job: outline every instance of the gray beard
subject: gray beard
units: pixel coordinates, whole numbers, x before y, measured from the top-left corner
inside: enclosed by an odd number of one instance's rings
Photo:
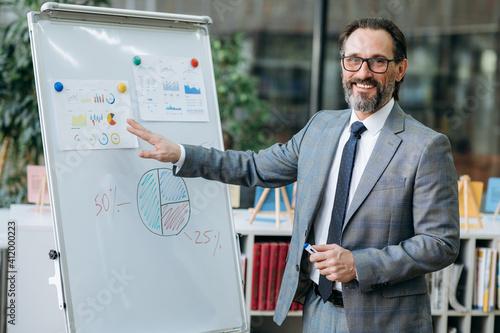
[[[381,95],[377,93],[374,97],[370,98],[366,98],[364,93],[361,93],[356,96],[355,97],[351,90],[347,91],[349,92],[345,91],[346,95],[346,100],[350,108],[359,111],[363,113],[371,113],[375,110],[379,109],[382,105],[381,100]]]
[[[354,96],[352,88],[352,84],[345,81],[344,77],[342,77],[345,99],[348,104],[350,108],[363,113],[371,113],[378,110],[388,102],[392,97],[394,91],[395,85],[395,80],[391,79],[386,86],[382,86],[377,81],[377,92],[374,97],[368,98],[365,93],[360,93],[356,96]]]

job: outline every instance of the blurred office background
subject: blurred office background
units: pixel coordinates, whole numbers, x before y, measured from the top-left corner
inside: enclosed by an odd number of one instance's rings
[[[185,0],[157,1],[111,0],[114,7],[156,11],[209,15],[214,21],[209,30],[213,39],[242,31],[245,33],[244,45],[250,73],[258,78],[258,91],[261,98],[269,102],[271,117],[268,125],[274,141],[283,142],[304,126],[311,115],[322,109],[337,109],[346,107],[341,86],[338,36],[343,27],[356,18],[374,16],[389,18],[399,26],[407,37],[409,68],[400,93],[400,104],[405,111],[423,123],[447,135],[451,141],[458,174],[469,174],[472,179],[487,182],[488,177],[500,177],[500,78],[498,65],[500,22],[500,1],[490,0],[471,1],[467,0],[387,0],[369,1],[359,0],[339,1],[319,0],[313,1],[293,0],[289,1],[269,0]]]
[[[312,114],[322,109],[337,109],[346,107],[341,86],[338,35],[345,25],[357,18],[370,16],[391,18],[407,36],[409,68],[400,95],[400,104],[407,113],[450,138],[459,175],[468,174],[473,179],[487,183],[488,177],[500,177],[500,78],[498,66],[500,19],[500,0],[380,0],[376,1],[356,0],[342,1],[320,0],[288,0],[110,0],[111,7],[210,16],[214,23],[209,27],[212,40],[228,38],[242,32],[242,54],[247,60],[241,69],[255,77],[258,96],[269,104],[262,132],[270,142],[284,142],[303,127]],[[13,14],[0,7],[0,27],[8,23]],[[245,118],[244,112],[235,113],[235,117]]]

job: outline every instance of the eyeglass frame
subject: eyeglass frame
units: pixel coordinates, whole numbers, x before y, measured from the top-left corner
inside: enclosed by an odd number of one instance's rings
[[[343,56],[341,57],[342,63],[342,67],[343,65],[344,70],[351,72],[356,72],[360,70],[363,65],[364,62],[366,62],[371,72],[378,74],[383,74],[387,72],[388,70],[389,64],[394,61],[400,61],[404,59],[399,59],[395,58],[393,59],[389,59],[378,57],[364,58],[356,56]],[[382,72],[377,72],[373,70],[370,66],[370,64],[369,60],[373,60],[371,59],[378,59],[382,60],[387,61],[387,63],[386,70]],[[350,70],[345,67],[344,59],[346,58],[354,58],[361,59],[362,63],[361,64],[357,70]]]

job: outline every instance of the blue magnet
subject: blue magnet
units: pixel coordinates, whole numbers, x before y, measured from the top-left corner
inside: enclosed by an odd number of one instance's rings
[[[56,82],[54,85],[54,87],[57,92],[61,92],[63,89],[63,84],[60,82]]]
[[[133,61],[135,65],[140,65],[142,61],[140,57],[138,56],[134,56]]]

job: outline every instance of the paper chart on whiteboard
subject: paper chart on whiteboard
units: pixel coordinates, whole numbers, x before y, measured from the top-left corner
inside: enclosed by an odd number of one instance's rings
[[[209,122],[206,94],[201,65],[196,58],[164,56],[166,57],[140,55],[134,58],[133,69],[141,119],[152,121],[192,121]]]
[[[133,148],[139,147],[137,138],[126,130],[126,118],[133,118],[129,90],[127,90],[128,82],[116,80],[61,80],[53,83],[54,89],[54,99],[57,117],[60,148],[64,150],[83,150]]]

